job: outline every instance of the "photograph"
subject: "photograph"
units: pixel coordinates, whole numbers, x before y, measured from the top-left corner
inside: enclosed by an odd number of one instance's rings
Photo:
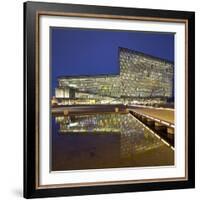
[[[25,2],[24,7],[24,198],[30,198],[129,192],[190,188],[195,188],[195,175],[194,98],[194,37],[195,13],[186,11],[116,7],[40,2]]]
[[[129,31],[96,29],[85,29],[58,27],[50,27],[50,90],[51,104],[50,108],[51,112],[51,171],[111,168],[136,167],[150,167],[174,165],[174,64],[174,33],[150,32]]]

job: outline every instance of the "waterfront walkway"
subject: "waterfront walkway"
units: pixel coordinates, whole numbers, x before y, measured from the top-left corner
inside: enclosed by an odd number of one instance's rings
[[[174,124],[174,109],[158,108],[151,108],[139,107],[133,106],[135,107],[129,106],[130,110],[134,110],[135,112],[149,116],[160,120],[160,121],[164,121],[170,123],[170,124]]]
[[[95,113],[118,112],[122,112],[133,111],[139,114],[143,115],[147,117],[158,119],[159,121],[163,121],[174,125],[174,109],[165,108],[161,108],[145,107],[134,105],[129,106],[131,105],[126,106],[121,104],[107,104],[103,105],[78,105],[64,106],[52,107],[51,109],[53,114],[64,114],[62,113],[71,114]]]

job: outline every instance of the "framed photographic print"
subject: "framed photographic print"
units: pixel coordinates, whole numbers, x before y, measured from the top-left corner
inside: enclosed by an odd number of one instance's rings
[[[194,82],[194,56],[194,30],[195,16],[194,12],[144,9],[65,4],[34,2],[25,2],[24,7],[24,197],[28,198],[94,194],[139,191],[172,189],[191,188],[195,186],[195,143]]]

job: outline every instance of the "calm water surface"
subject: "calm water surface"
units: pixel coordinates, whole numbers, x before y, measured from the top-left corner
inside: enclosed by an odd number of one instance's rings
[[[130,114],[94,114],[92,115],[66,116],[52,116],[52,154],[51,165],[53,171],[64,170],[92,169],[105,168],[128,167],[158,166],[169,165],[174,165],[174,151],[153,134],[140,123]]]

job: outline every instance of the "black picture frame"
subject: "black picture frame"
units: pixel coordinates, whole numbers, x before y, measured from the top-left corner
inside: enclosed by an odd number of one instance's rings
[[[52,197],[76,195],[85,195],[128,192],[177,189],[190,188],[195,188],[195,12],[179,11],[145,9],[129,8],[111,7],[84,5],[63,4],[57,3],[29,2],[25,2],[24,5],[24,198]],[[187,86],[188,90],[187,95],[187,106],[188,110],[186,118],[188,124],[187,128],[188,134],[188,144],[187,149],[188,153],[187,164],[187,180],[168,180],[160,182],[132,183],[123,184],[119,183],[84,186],[60,187],[46,187],[41,188],[37,187],[37,169],[38,161],[36,157],[38,151],[37,138],[36,134],[38,127],[38,123],[37,116],[39,112],[36,103],[39,97],[37,92],[38,82],[36,65],[38,65],[37,50],[37,29],[38,17],[41,15],[51,15],[57,13],[63,15],[63,13],[71,13],[75,16],[80,13],[83,15],[92,17],[96,15],[103,15],[106,19],[109,15],[112,19],[114,15],[120,18],[136,17],[137,18],[144,17],[148,20],[156,20],[161,21],[170,19],[175,21],[184,20],[187,24],[187,32],[188,36],[186,46],[187,57],[186,61],[188,65],[187,75]]]

